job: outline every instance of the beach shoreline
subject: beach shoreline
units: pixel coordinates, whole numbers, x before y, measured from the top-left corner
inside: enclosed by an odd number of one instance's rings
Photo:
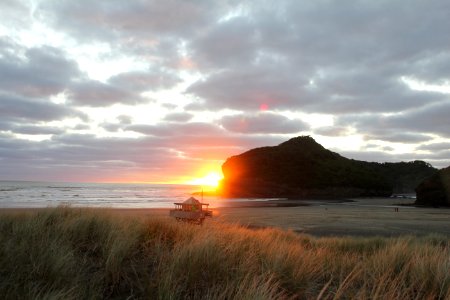
[[[214,218],[206,220],[206,224],[210,222],[224,222],[237,224],[254,229],[270,227],[274,227],[317,236],[357,236],[361,237],[380,236],[401,236],[405,235],[420,236],[431,234],[450,236],[450,209],[429,208],[410,206],[403,206],[412,199],[404,199],[400,204],[399,199],[391,198],[359,198],[344,200],[300,200],[244,201],[223,207],[212,208]],[[150,218],[169,218],[169,208],[82,208],[95,211],[101,211],[123,217]],[[32,213],[41,211],[47,208],[0,208],[0,216],[4,214]]]

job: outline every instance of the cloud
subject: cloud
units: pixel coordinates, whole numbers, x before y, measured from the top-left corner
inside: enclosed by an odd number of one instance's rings
[[[128,115],[119,115],[117,118],[118,121],[122,124],[128,125],[132,123],[132,117]]]
[[[450,118],[447,117],[450,115],[450,101],[447,100],[443,102],[434,104],[420,109],[415,110],[407,114],[389,117],[386,118],[387,122],[396,128],[405,129],[417,132],[422,132],[438,134],[439,136],[450,137]]]
[[[193,94],[203,99],[203,106],[212,110],[228,108],[237,110],[256,111],[260,109],[262,104],[270,110],[297,109],[307,104],[312,102],[314,98],[308,89],[306,79],[282,69],[278,66],[265,66],[246,69],[243,67],[236,70],[228,70],[212,75],[205,80],[196,82],[188,88],[187,93]]]
[[[1,38],[0,43],[1,47],[0,52],[0,90],[33,98],[49,98],[63,92],[72,106],[90,106],[94,107],[109,106],[117,103],[126,104],[133,104],[149,102],[147,98],[141,96],[141,92],[150,90],[154,91],[164,88],[169,88],[179,82],[178,77],[174,74],[164,71],[136,71],[120,73],[112,77],[106,82],[102,82],[90,79],[87,75],[80,70],[76,61],[68,58],[66,52],[54,47],[46,46],[26,48],[6,38]]]
[[[417,147],[416,149],[418,150],[422,150],[436,152],[446,151],[450,150],[450,143],[448,142],[440,142],[442,143],[437,143],[423,144]]]
[[[1,4],[2,8],[0,11],[0,18],[2,22],[7,28],[24,27],[30,27],[30,7],[26,5],[23,1],[17,0],[3,0]]]
[[[75,109],[62,105],[53,103],[47,100],[36,99],[30,98],[26,98],[14,95],[0,93],[0,117],[3,121],[16,122],[41,121],[49,121],[60,120],[69,117],[78,117],[81,119],[86,120],[87,116]]]
[[[111,132],[115,132],[120,131],[118,130],[122,128],[122,126],[121,124],[111,123],[103,123],[99,125],[99,126],[103,128],[107,131]]]
[[[424,141],[423,138],[428,134],[433,134],[445,137],[450,137],[450,120],[448,117],[450,114],[450,101],[444,101],[423,107],[411,110],[404,113],[385,116],[381,116],[372,114],[366,115],[350,115],[339,119],[338,124],[351,126],[368,135],[374,133],[378,135],[384,131],[386,138],[391,135],[398,135],[406,132],[409,136],[411,142],[412,133],[416,134],[420,141]]]
[[[12,132],[21,134],[34,135],[47,135],[60,134],[64,133],[64,130],[60,128],[47,126],[26,125],[22,126],[15,126],[10,129]]]
[[[139,124],[127,126],[125,129],[131,131],[133,131],[148,135],[155,136],[165,137],[170,136],[204,136],[223,135],[224,133],[222,129],[214,124],[198,122],[190,122],[192,123],[180,124],[166,123],[155,125],[139,125]]]
[[[75,130],[89,130],[90,128],[90,126],[86,124],[78,124],[72,128]]]
[[[410,153],[402,154],[395,154],[386,152],[385,148],[384,151],[369,150],[367,151],[338,151],[342,156],[353,159],[366,161],[373,162],[397,162],[404,161],[425,160],[430,157],[420,154],[414,154]],[[389,152],[392,149],[388,149]]]
[[[267,145],[267,139],[260,137],[230,136],[209,135],[199,132],[195,135],[187,136],[182,133],[176,136],[146,136],[139,138],[101,138],[94,135],[84,134],[64,134],[56,135],[44,142],[35,142],[16,139],[9,135],[0,135],[0,155],[2,159],[2,169],[0,173],[0,179],[18,178],[32,180],[38,173],[41,180],[105,181],[150,181],[157,182],[173,180],[177,176],[189,176],[198,171],[199,167],[207,165],[220,163],[224,157],[237,154],[251,147]],[[275,145],[280,142],[279,138],[270,138]]]
[[[102,106],[109,106],[116,103],[129,104],[136,104],[142,102],[149,101],[143,99],[138,95],[126,90],[121,89],[112,85],[103,83],[98,81],[89,80],[72,84],[69,90],[67,90],[67,97],[74,105],[99,107]]]
[[[254,59],[258,39],[256,33],[256,29],[248,18],[238,17],[225,22],[220,23],[213,27],[209,27],[206,33],[197,39],[192,41],[192,55],[197,63],[200,67],[221,68],[225,66],[229,68],[243,63],[246,64]]]
[[[82,75],[75,61],[66,59],[64,53],[57,48],[46,46],[28,49],[18,45],[7,39],[1,39],[2,45],[0,52],[0,89],[6,91],[29,97],[46,97],[57,94],[63,91],[70,82],[72,80]]]
[[[378,133],[377,130],[373,130],[373,134],[369,134],[364,136],[364,140],[378,140],[396,143],[420,143],[428,141],[432,139],[432,137],[428,135],[415,133],[401,132],[394,133],[387,131],[380,130]]]
[[[350,134],[349,128],[348,127],[340,126],[328,126],[324,127],[314,128],[314,133],[324,136],[344,136]]]
[[[189,38],[216,21],[219,16],[227,11],[228,4],[221,1],[129,1],[125,3],[119,0],[95,3],[85,0],[75,2],[69,0],[53,2],[40,2],[35,13],[39,20],[55,28],[59,28],[82,43],[100,42],[108,43],[120,52],[132,54],[151,60],[156,56],[168,66],[180,58],[177,50],[180,40]]]
[[[270,2],[201,1],[42,1],[34,3],[7,0],[2,6],[0,28],[8,37],[0,37],[0,131],[0,159],[2,163],[1,177],[30,178],[41,175],[56,179],[72,176],[74,180],[95,180],[96,176],[113,180],[123,175],[125,180],[170,180],[171,174],[189,173],[203,164],[212,163],[217,165],[227,157],[255,147],[278,144],[291,136],[307,130],[325,136],[360,136],[371,151],[348,153],[351,157],[381,161],[424,159],[440,166],[448,162],[448,150],[450,103],[447,93],[414,89],[401,78],[407,78],[433,85],[450,83],[449,4],[444,0],[398,2],[360,0],[349,2],[323,0]],[[103,63],[122,59],[139,65],[139,72],[124,65],[122,72],[100,82],[90,78],[82,70],[86,57]],[[282,116],[309,114],[328,114],[334,121],[334,126],[310,129],[303,121]],[[154,119],[144,123],[141,112],[134,114],[133,105],[151,101],[164,108],[156,124]],[[30,134],[51,134],[52,138],[43,143],[21,140],[7,132]],[[102,137],[104,130],[96,132],[98,123],[113,136],[140,133],[140,138]],[[395,154],[398,142],[417,149],[416,153]],[[80,123],[55,128],[54,122],[67,118],[78,118]],[[196,112],[213,114],[210,122],[194,122]],[[67,129],[87,132],[91,135],[69,134]],[[123,104],[123,111],[118,112],[114,104]],[[89,118],[79,110],[89,112]],[[379,141],[387,142],[373,147]]]
[[[450,166],[450,158],[449,160],[450,151],[441,152],[433,154],[404,153],[398,154],[391,153],[385,152],[393,149],[381,149],[384,151],[374,151],[370,150],[366,151],[339,151],[340,154],[345,157],[354,159],[359,160],[377,162],[399,162],[403,161],[406,162],[410,161],[421,160],[431,164],[438,169]]]
[[[185,112],[174,112],[176,113],[171,113],[167,114],[164,118],[164,120],[171,122],[186,122],[192,119],[193,117],[193,115],[189,113]]]
[[[261,112],[263,113],[260,113],[248,115],[242,114],[238,115],[226,116],[219,121],[222,126],[229,131],[234,132],[252,134],[256,133],[259,134],[263,133],[270,134],[296,134],[309,128],[307,124],[300,120],[293,120],[278,114]]]
[[[324,78],[318,79],[314,81],[318,95],[317,98],[321,98],[325,100],[310,103],[305,109],[309,111],[337,114],[361,113],[370,112],[370,113],[397,112],[422,107],[434,102],[439,102],[446,98],[441,93],[422,91],[413,91],[403,82],[399,78],[402,74],[384,74],[391,72],[386,70],[376,71],[365,68],[359,70],[353,71],[340,70],[336,73],[331,72]]]
[[[215,20],[217,8],[220,7],[220,3],[215,3],[208,1],[167,1],[163,2],[155,1],[129,1],[126,4],[119,0],[115,0],[104,3],[92,3],[88,0],[75,2],[69,1],[60,1],[52,3],[40,3],[39,12],[45,17],[50,16],[56,24],[65,28],[73,33],[97,35],[104,38],[103,33],[111,29],[119,31],[123,33],[140,34],[144,35],[150,32],[168,34],[180,32],[184,32],[191,33],[193,29]]]
[[[154,91],[163,88],[169,88],[180,82],[180,79],[175,74],[167,72],[168,71],[159,70],[154,72],[150,71],[146,72],[142,71],[124,72],[110,78],[108,81],[111,85],[123,88],[130,91],[141,92],[149,90],[153,90]]]
[[[186,169],[185,165],[189,165],[192,161],[180,159],[168,149],[162,149],[150,154],[145,151],[147,149],[145,140],[116,139],[77,135],[78,136],[61,136],[52,140],[52,143],[45,143],[0,139],[0,156],[5,159],[2,165],[1,179],[9,179],[14,178],[31,179],[39,173],[41,180],[66,180],[85,181],[112,180],[110,181],[131,180],[135,179],[139,181],[152,180],[168,180],[173,169],[173,164],[178,164],[181,170]]]
[[[206,65],[210,75],[192,85],[187,91],[201,101],[202,107],[254,111],[263,103],[268,103],[270,108],[278,110],[285,109],[319,113],[342,114],[372,112],[384,113],[398,112],[425,106],[446,99],[439,93],[412,90],[401,80],[402,76],[415,75],[423,80],[450,80],[448,69],[438,67],[448,57],[445,28],[450,26],[450,22],[442,13],[442,7],[448,7],[440,0],[426,5],[421,1],[413,1],[407,6],[385,1],[376,4],[363,1],[352,3],[334,3],[329,1],[301,2],[290,1],[276,7],[259,2],[249,4],[246,13],[226,21],[217,23],[200,38],[193,40],[190,45],[200,67]],[[428,14],[421,13],[425,8]],[[436,30],[436,21],[440,24]],[[201,107],[194,104],[192,108]]]

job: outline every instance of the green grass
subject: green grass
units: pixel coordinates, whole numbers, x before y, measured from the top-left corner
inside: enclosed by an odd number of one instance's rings
[[[99,211],[70,208],[56,208],[30,214],[0,215],[0,294],[3,299],[131,299],[135,298],[158,299],[450,299],[450,240],[444,236],[385,238],[317,238],[277,229],[252,230],[230,224],[208,221],[203,227],[182,224],[166,219],[122,218]]]

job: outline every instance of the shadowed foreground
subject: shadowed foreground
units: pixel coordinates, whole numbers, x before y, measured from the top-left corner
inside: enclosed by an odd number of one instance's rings
[[[0,294],[5,298],[56,298],[64,299],[97,298],[206,299],[281,299],[285,298],[316,299],[380,298],[389,299],[450,299],[450,243],[448,238],[441,236],[386,238],[315,238],[277,229],[252,230],[224,223],[210,222],[202,227],[176,223],[172,220],[122,217],[97,210],[59,208],[24,214],[4,214],[0,216]]]

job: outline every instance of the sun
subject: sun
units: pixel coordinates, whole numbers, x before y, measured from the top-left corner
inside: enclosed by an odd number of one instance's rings
[[[196,178],[196,179],[190,181],[189,183],[193,185],[197,185],[213,187],[215,188],[218,187],[219,183],[219,182],[223,177],[219,173],[215,172],[211,172],[206,175],[200,178]]]

